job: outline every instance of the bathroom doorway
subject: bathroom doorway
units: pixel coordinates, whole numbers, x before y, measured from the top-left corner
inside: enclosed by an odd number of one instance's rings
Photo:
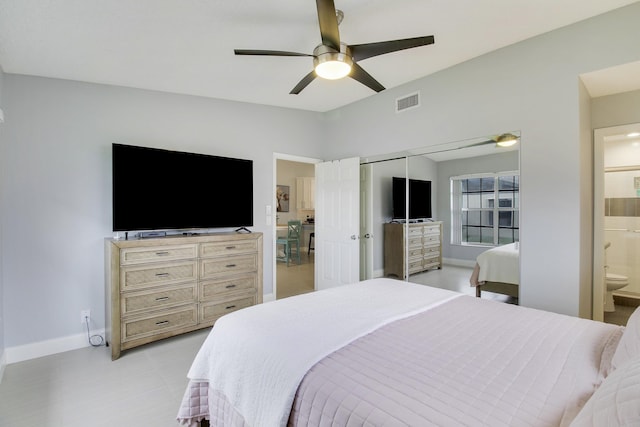
[[[594,262],[593,319],[611,323],[625,325],[629,316],[640,303],[640,252],[640,123],[596,130],[594,137]]]

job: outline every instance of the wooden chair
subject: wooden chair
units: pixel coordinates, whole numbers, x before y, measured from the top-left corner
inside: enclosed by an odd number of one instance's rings
[[[288,221],[287,232],[287,237],[277,238],[276,243],[276,250],[279,254],[280,245],[283,245],[284,252],[284,256],[276,256],[276,260],[286,262],[288,267],[292,256],[292,246],[295,245],[297,264],[301,264],[300,255],[300,242],[302,227],[300,220],[292,220]]]

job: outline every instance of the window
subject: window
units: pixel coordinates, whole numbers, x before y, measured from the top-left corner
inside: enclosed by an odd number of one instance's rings
[[[468,175],[451,178],[451,208],[452,222],[451,243],[462,245],[487,245],[494,246],[512,243],[519,240],[519,174],[515,172],[503,172],[499,173]]]

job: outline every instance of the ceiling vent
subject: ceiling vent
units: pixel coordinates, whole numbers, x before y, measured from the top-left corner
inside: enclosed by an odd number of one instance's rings
[[[415,92],[415,93],[402,97],[396,99],[396,113],[402,112],[411,109],[416,108],[420,106],[420,100],[419,98],[420,92]]]

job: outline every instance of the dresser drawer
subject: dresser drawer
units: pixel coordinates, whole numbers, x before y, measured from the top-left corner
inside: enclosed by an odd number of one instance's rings
[[[421,248],[423,245],[422,236],[414,237],[416,236],[412,237],[410,235],[409,242],[409,248]]]
[[[214,277],[223,274],[230,274],[250,272],[255,272],[258,268],[258,254],[248,254],[246,255],[240,255],[232,257],[227,257],[207,259],[200,260],[200,279],[205,279]]]
[[[125,291],[161,285],[197,280],[197,261],[193,261],[175,262],[159,264],[149,264],[129,266],[121,268],[121,277],[120,281],[121,287],[121,291]]]
[[[200,283],[200,293],[199,297],[200,301],[209,301],[214,299],[218,299],[224,294],[232,292],[256,292],[258,285],[258,279],[257,274],[248,274],[223,280],[209,281],[204,281]]]
[[[230,255],[234,255],[246,253],[254,253],[258,252],[258,242],[255,240],[236,240],[232,241],[204,243],[200,245],[200,258],[225,256]]]
[[[159,289],[155,288],[149,290],[124,293],[121,299],[121,306],[122,314],[125,315],[143,311],[155,310],[181,304],[193,303],[197,302],[197,291],[196,282],[192,282],[187,284],[163,287]]]
[[[435,259],[425,260],[424,263],[423,269],[429,269],[440,268],[441,266],[439,261],[436,257]]]
[[[425,225],[424,228],[424,235],[435,235],[439,236],[440,234],[440,226],[438,225]]]
[[[187,259],[192,259],[197,257],[197,245],[192,244],[186,245],[178,245],[151,247],[133,248],[126,248],[121,250],[120,257],[120,261],[121,265],[127,265],[151,262],[160,262]]]
[[[415,225],[417,226],[409,226],[408,235],[410,239],[413,237],[421,237],[423,233],[423,227],[419,225]]]
[[[423,248],[421,247],[419,248],[410,248],[408,254],[408,259],[410,260],[421,259],[423,256]]]
[[[200,322],[212,322],[224,315],[241,309],[255,305],[256,301],[255,297],[247,297],[239,299],[231,300],[220,303],[206,303],[200,304]]]
[[[415,272],[422,271],[423,267],[423,259],[421,258],[415,261],[411,260],[410,260],[408,265],[409,271],[410,274]]]
[[[158,312],[145,317],[123,319],[122,326],[122,341],[124,342],[151,336],[165,332],[197,325],[197,304],[192,304],[175,309]]]
[[[425,235],[423,238],[423,243],[426,245],[439,245],[440,243],[440,236],[437,234],[433,235]]]
[[[440,247],[441,246],[437,245],[435,246],[425,247],[423,251],[424,256],[425,258],[432,257],[436,257],[440,255]]]

